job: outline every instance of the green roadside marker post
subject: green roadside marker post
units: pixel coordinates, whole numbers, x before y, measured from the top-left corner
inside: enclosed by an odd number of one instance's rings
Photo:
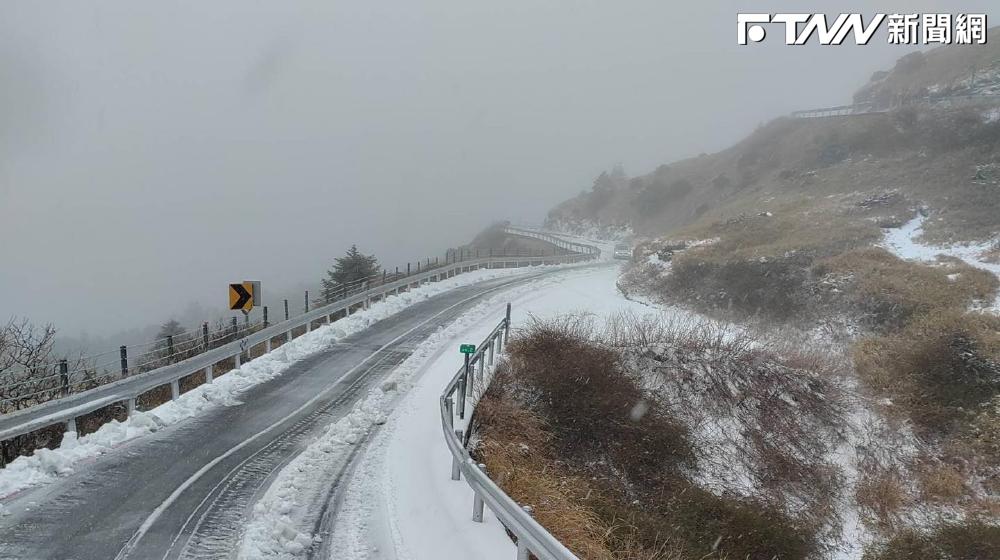
[[[464,402],[471,389],[469,386],[471,381],[469,377],[470,356],[475,352],[476,348],[474,344],[460,344],[460,351],[464,357],[464,371],[459,390],[459,398],[462,402],[462,404],[459,408],[459,417],[464,419]]]

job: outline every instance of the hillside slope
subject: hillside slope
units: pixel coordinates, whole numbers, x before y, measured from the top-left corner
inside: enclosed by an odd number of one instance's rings
[[[934,218],[927,224],[926,233],[941,241],[983,240],[997,233],[997,217],[1000,206],[1000,157],[997,153],[1000,129],[995,110],[983,105],[951,107],[944,103],[921,102],[903,106],[890,112],[815,119],[778,118],[725,151],[661,165],[651,173],[630,179],[602,175],[591,189],[551,210],[548,223],[600,222],[606,224],[629,224],[640,235],[660,235],[682,231],[685,226],[734,218],[741,214],[777,210],[786,205],[803,203],[883,225],[899,222],[918,206],[926,206]],[[894,69],[861,89],[856,99],[892,98],[899,92],[967,92],[973,66],[977,69],[976,92],[987,93],[1000,88],[1000,70],[985,61],[1000,60],[1000,34],[995,42],[979,47],[946,47],[903,57]]]
[[[706,383],[723,371],[730,377],[718,386],[736,398],[706,425],[712,429],[740,434],[730,442],[733,457],[746,459],[745,470],[760,476],[741,487],[712,488],[713,495],[773,504],[791,518],[819,523],[814,544],[835,543],[836,550],[797,552],[780,557],[891,560],[911,558],[997,558],[1000,546],[1000,320],[1000,95],[1000,67],[994,66],[1000,35],[994,28],[990,44],[980,47],[948,47],[903,57],[891,71],[879,73],[855,95],[856,113],[839,117],[775,119],[725,151],[662,165],[645,176],[628,178],[620,171],[600,175],[591,189],[551,210],[548,227],[576,229],[600,227],[630,228],[635,234],[633,257],[617,283],[623,294],[649,303],[692,310],[776,342],[752,344],[747,362],[730,367],[703,350],[709,342],[730,340],[694,330],[665,341],[666,351],[643,351],[625,369],[636,378],[664,377],[667,383]],[[830,423],[829,448],[793,457],[778,469],[769,463],[797,448],[779,436],[815,417]],[[805,473],[809,488],[820,490],[824,478],[813,472],[839,472],[823,502],[768,494],[769,484],[791,489],[786,476]],[[708,390],[663,399],[666,413],[679,417]],[[788,374],[770,378],[754,372],[765,353]],[[791,395],[779,380],[810,381],[803,395]],[[837,408],[838,414],[817,417],[809,399]],[[755,552],[783,541],[775,535],[757,539]],[[767,453],[756,453],[754,441],[771,446]],[[836,391],[818,391],[820,384],[831,384]],[[667,359],[645,361],[652,353]],[[722,461],[728,470],[739,461]],[[780,398],[763,403],[761,395]]]

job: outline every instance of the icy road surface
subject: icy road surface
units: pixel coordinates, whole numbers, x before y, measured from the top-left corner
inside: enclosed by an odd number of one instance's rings
[[[5,498],[0,505],[0,558],[71,558],[76,559],[147,558],[227,558],[235,555],[248,532],[246,527],[278,473],[330,427],[346,416],[424,341],[489,296],[548,275],[566,273],[565,269],[546,267],[459,287],[413,304],[391,316],[283,367],[280,374],[256,384],[248,383],[238,395],[239,403],[212,403],[177,422],[161,422],[157,430],[140,431],[139,437],[121,437],[122,443],[99,454],[74,456],[72,467]],[[332,497],[353,461],[350,456],[337,467],[318,472],[309,479]],[[306,512],[314,526],[329,512],[327,500],[316,500]],[[291,538],[283,541],[294,555],[313,553],[318,548]],[[45,465],[35,465],[24,472],[40,472]]]

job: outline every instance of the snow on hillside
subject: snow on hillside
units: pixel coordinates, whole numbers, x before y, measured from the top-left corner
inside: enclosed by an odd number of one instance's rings
[[[598,223],[582,220],[548,220],[543,229],[552,233],[567,235],[580,239],[595,240],[612,243],[628,239],[633,236],[633,230],[628,226],[621,226],[603,225]]]
[[[923,214],[919,214],[899,228],[884,230],[885,236],[883,244],[886,248],[902,259],[935,262],[939,256],[953,257],[960,259],[972,267],[988,271],[1000,278],[1000,263],[993,263],[985,261],[982,255],[993,247],[993,243],[989,242],[974,244],[943,246],[934,246],[922,243],[919,239],[923,233],[924,224],[927,218]],[[1000,314],[1000,294],[988,310],[994,313]]]
[[[513,303],[512,321],[514,330],[534,319],[545,319],[572,313],[586,313],[600,322],[621,312],[650,317],[651,310],[658,321],[672,323],[682,330],[702,328],[709,323],[704,317],[673,307],[654,308],[625,298],[615,287],[620,267],[610,266],[596,270],[570,272],[496,298],[472,311],[423,346],[396,372],[414,383],[373,438],[348,487],[329,548],[358,559],[475,558],[512,558],[513,548],[494,517],[489,516],[483,526],[470,521],[472,494],[464,482],[450,481],[450,455],[443,441],[437,410],[437,396],[461,363],[457,348],[460,343],[478,343],[502,316],[505,300]],[[846,426],[827,450],[827,460],[839,466],[847,484],[843,493],[835,499],[842,536],[829,542],[831,558],[860,559],[861,545],[868,540],[853,501],[853,484],[857,477],[856,445],[865,431],[860,426],[872,419],[861,405],[845,408]],[[715,433],[722,430],[730,435],[725,444],[740,447],[732,455],[737,456],[749,445],[739,433],[742,420],[719,413],[690,423],[694,438],[701,443],[704,432]],[[708,453],[700,455],[698,480],[707,487],[724,494],[733,491],[731,476],[719,472]],[[809,396],[793,375],[787,380],[795,384],[795,399]],[[696,392],[694,388],[714,377],[714,372],[701,381],[694,377],[686,388]],[[650,355],[651,349],[630,351],[629,356],[641,360]],[[724,386],[733,386],[738,399],[740,379]],[[752,495],[752,488],[742,493]]]

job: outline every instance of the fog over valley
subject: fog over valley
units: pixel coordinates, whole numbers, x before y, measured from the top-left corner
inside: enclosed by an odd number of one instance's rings
[[[53,323],[63,335],[108,335],[164,322],[171,317],[224,316],[226,283],[247,279],[263,281],[265,295],[302,294],[353,242],[390,269],[459,246],[496,219],[540,221],[551,207],[589,186],[600,172],[620,162],[628,174],[645,174],[662,163],[724,148],[770,118],[798,109],[845,103],[874,70],[889,67],[908,48],[886,45],[787,48],[778,42],[738,47],[733,24],[737,11],[819,11],[823,2],[715,2],[711,3],[514,1],[490,4],[443,0],[384,3],[304,1],[294,3],[71,1],[41,3],[15,0],[0,5],[0,244],[0,314]],[[837,11],[890,12],[899,8],[889,2],[844,2]],[[951,3],[924,1],[906,6],[912,12],[950,11]],[[991,2],[968,2],[964,11],[991,11]]]

